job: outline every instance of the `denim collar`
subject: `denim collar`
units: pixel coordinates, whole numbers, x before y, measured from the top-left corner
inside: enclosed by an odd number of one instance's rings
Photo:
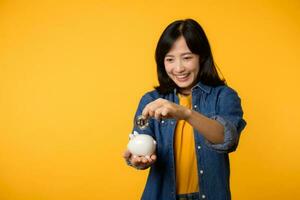
[[[212,87],[204,84],[200,82],[198,82],[192,89],[192,91],[198,88],[199,88],[204,92],[209,94],[211,91]]]
[[[212,87],[204,84],[200,82],[199,82],[194,86],[193,86],[191,90],[193,91],[199,89],[200,89],[204,92],[208,94],[211,92]],[[177,88],[174,88],[174,94],[177,94]]]

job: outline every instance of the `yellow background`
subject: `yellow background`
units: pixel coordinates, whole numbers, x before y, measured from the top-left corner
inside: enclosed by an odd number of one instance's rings
[[[15,1],[1,0],[0,5],[0,200],[35,200],[138,199],[144,187],[147,171],[136,171],[126,166],[121,156],[126,146],[128,137],[132,127],[132,119],[141,95],[157,84],[154,57],[154,52],[157,40],[164,28],[175,19],[194,18],[202,24],[209,38],[217,64],[230,85],[239,92],[248,124],[241,138],[238,150],[231,154],[231,184],[233,200],[300,199],[300,168],[299,93],[300,13],[300,3],[296,0],[284,1],[272,0],[241,1],[237,0],[221,1],[212,0],[178,1],[118,1],[114,0],[96,1]]]

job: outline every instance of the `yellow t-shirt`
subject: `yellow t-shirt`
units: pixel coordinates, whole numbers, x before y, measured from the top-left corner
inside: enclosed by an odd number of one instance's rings
[[[189,193],[198,192],[199,189],[198,184],[197,161],[195,153],[195,145],[193,127],[187,122],[183,120],[179,120],[176,126],[174,142],[174,154],[175,158],[176,176],[176,190],[177,194],[184,194]],[[178,94],[180,105],[191,108],[191,95],[187,96],[182,95]]]

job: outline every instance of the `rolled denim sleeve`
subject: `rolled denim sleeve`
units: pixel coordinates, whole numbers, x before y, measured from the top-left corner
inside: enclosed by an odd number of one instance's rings
[[[236,92],[232,89],[227,87],[220,94],[217,103],[216,111],[216,115],[212,116],[211,118],[219,122],[224,128],[224,142],[220,144],[214,144],[206,140],[206,144],[213,149],[218,152],[223,153],[229,153],[235,151],[238,145],[241,132],[246,127],[246,122],[243,118],[243,111],[241,105],[241,100]]]

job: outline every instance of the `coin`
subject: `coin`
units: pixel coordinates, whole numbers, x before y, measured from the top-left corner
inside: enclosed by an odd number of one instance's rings
[[[142,130],[146,129],[149,125],[148,119],[147,119],[141,115],[139,115],[136,119],[135,124],[138,128]]]

